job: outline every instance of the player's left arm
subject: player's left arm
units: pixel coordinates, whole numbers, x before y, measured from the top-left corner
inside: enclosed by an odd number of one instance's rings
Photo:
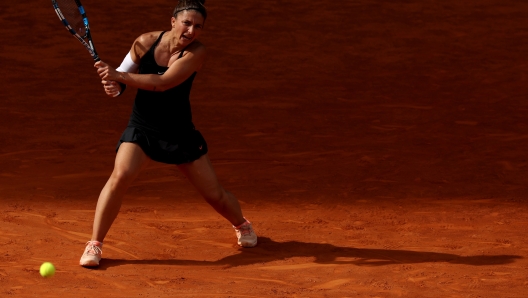
[[[99,67],[98,72],[102,80],[115,81],[140,89],[154,91],[164,91],[174,87],[182,83],[201,67],[205,59],[206,51],[204,45],[198,44],[186,52],[186,53],[182,58],[178,59],[171,64],[165,73],[161,75],[155,74],[141,74],[122,72],[117,71],[102,61],[95,63]]]

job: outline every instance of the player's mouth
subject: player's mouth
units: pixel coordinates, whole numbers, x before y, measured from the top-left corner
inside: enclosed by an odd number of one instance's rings
[[[182,35],[182,37],[184,40],[188,40],[189,41],[193,39],[184,35]]]

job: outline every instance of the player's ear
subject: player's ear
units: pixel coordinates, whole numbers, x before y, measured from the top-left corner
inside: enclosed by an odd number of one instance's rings
[[[175,17],[171,17],[171,27],[174,28],[176,23],[176,18]]]

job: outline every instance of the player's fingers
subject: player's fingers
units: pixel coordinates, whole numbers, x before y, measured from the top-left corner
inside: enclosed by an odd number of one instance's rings
[[[98,73],[107,72],[108,72],[109,68],[106,64],[105,66],[99,67],[97,70]]]
[[[105,90],[107,95],[112,97],[116,97],[120,95],[120,91],[116,90]]]
[[[105,92],[116,93],[120,92],[120,89],[118,88],[119,87],[106,85],[104,86]]]
[[[105,86],[104,84],[104,88],[105,90],[114,91],[118,91],[117,87],[113,85],[106,84]]]
[[[108,85],[117,86],[117,83],[114,81],[106,80],[102,80],[101,83],[105,85]]]
[[[101,60],[99,61],[97,61],[94,65],[95,68],[100,68],[108,66],[108,64],[107,64]]]
[[[110,95],[110,94],[114,94],[114,93],[118,92],[118,90],[114,88],[109,88],[105,87],[104,89],[106,93]]]

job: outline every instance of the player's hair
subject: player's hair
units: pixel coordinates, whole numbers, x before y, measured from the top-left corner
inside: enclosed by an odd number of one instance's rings
[[[173,12],[173,16],[175,17],[181,12],[185,10],[193,10],[197,11],[203,16],[204,20],[205,20],[207,16],[207,12],[205,6],[204,7],[205,1],[206,0],[179,0],[178,3]]]

